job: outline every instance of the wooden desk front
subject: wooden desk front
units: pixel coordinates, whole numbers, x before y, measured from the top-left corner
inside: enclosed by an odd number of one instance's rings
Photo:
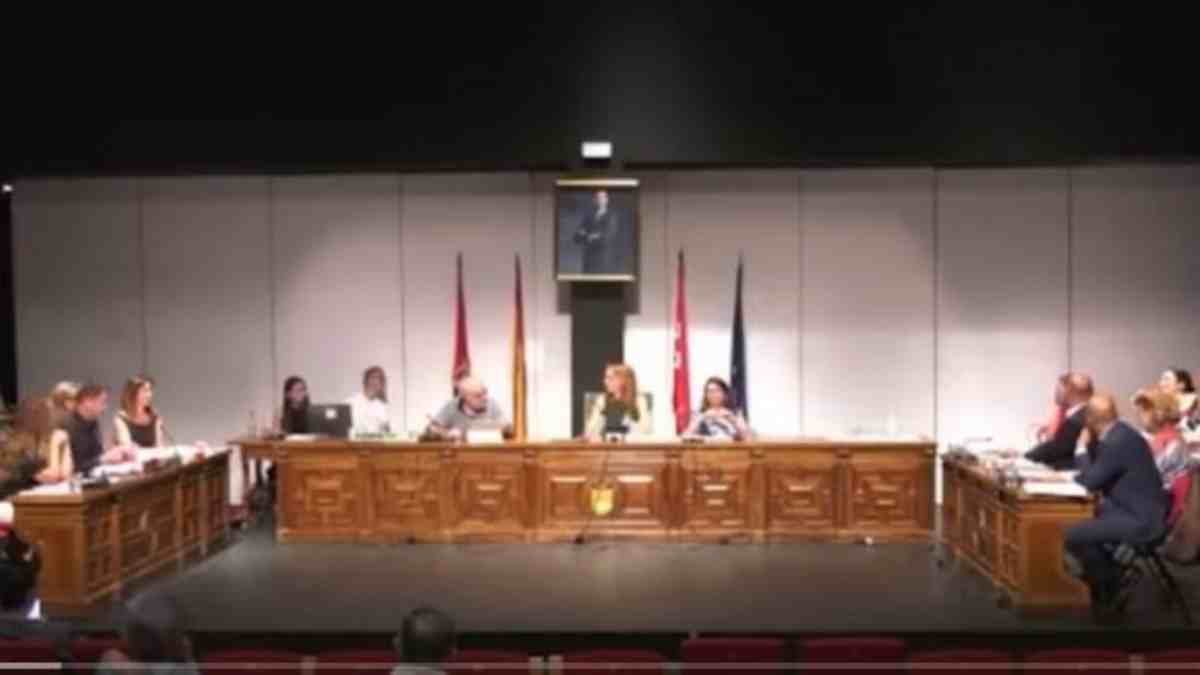
[[[1063,563],[1063,532],[1070,524],[1092,517],[1093,503],[1091,499],[1028,495],[1018,488],[1001,486],[981,469],[952,457],[943,458],[943,535],[950,548],[1007,593],[1019,609],[1028,610],[1089,607],[1090,601],[1086,584],[1066,572]]]
[[[932,533],[934,445],[927,443],[773,442],[690,445],[675,443],[585,444],[572,442],[469,445],[337,441],[287,442],[238,439],[246,458],[272,459],[277,465],[277,533],[279,540],[412,541],[445,542],[479,540],[544,542],[573,540],[577,535],[662,540],[712,540],[741,537],[757,541],[791,537],[928,536]]]
[[[135,581],[189,560],[206,557],[228,533],[226,514],[229,454],[224,452],[205,459],[106,487],[65,494],[27,494],[14,497],[14,527],[22,537],[40,547],[43,563],[38,583],[39,597],[51,615],[84,613],[95,603],[117,593]]]

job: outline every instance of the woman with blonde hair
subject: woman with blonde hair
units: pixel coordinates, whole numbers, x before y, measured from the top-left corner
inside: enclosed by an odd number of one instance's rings
[[[1162,476],[1164,487],[1169,488],[1177,477],[1188,470],[1191,463],[1190,452],[1178,426],[1181,415],[1177,396],[1158,387],[1146,387],[1139,390],[1132,398],[1141,425],[1149,436],[1149,443],[1154,454],[1156,463]]]
[[[80,384],[72,381],[60,381],[52,390],[49,397],[49,400],[59,422],[65,419],[67,415],[74,412],[78,393],[80,389]]]
[[[1181,512],[1186,498],[1188,477],[1195,463],[1179,426],[1181,416],[1178,396],[1160,387],[1144,387],[1136,393],[1132,400],[1142,426],[1149,435],[1149,442],[1165,490],[1171,494],[1171,509],[1168,520],[1173,523]]]
[[[116,445],[120,447],[135,446],[150,448],[162,446],[164,440],[163,421],[152,406],[153,396],[153,381],[144,377],[133,377],[127,381],[122,391],[119,409],[114,417]]]
[[[652,431],[649,399],[646,395],[638,393],[636,375],[631,367],[622,363],[613,363],[606,366],[603,379],[605,392],[596,401],[588,415],[585,427],[585,436],[590,439],[597,440],[603,437],[609,424],[609,420],[618,420],[628,433],[638,435],[649,435]]]

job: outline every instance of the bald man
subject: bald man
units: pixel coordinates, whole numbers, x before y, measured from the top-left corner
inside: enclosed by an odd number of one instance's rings
[[[1076,448],[1085,425],[1085,406],[1094,393],[1092,379],[1084,373],[1069,372],[1059,377],[1059,385],[1056,389],[1056,403],[1067,410],[1064,418],[1052,437],[1039,444],[1025,454],[1026,459],[1045,464],[1061,470],[1073,468]]]
[[[1101,619],[1120,609],[1120,568],[1111,557],[1110,549],[1122,543],[1137,545],[1150,543],[1164,533],[1169,504],[1151,450],[1142,434],[1120,419],[1115,399],[1108,393],[1094,395],[1086,407],[1086,426],[1096,442],[1095,451],[1077,455],[1078,474],[1075,480],[1092,492],[1099,493],[1101,497],[1094,518],[1074,524],[1064,534],[1065,549],[1081,566],[1092,593],[1093,610]]]
[[[508,427],[508,422],[498,403],[492,398],[488,396],[486,386],[477,378],[469,376],[459,380],[457,386],[458,396],[446,403],[438,413],[431,420],[429,432],[436,436],[453,439],[460,439],[464,437],[470,428],[489,428]]]

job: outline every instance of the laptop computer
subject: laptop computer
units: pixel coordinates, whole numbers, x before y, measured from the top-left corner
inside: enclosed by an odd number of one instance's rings
[[[351,414],[351,406],[347,404],[313,404],[309,406],[307,415],[308,431],[313,434],[338,438],[348,438],[352,423]]]

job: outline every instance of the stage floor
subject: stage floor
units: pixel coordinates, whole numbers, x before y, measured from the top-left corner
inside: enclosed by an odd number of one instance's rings
[[[846,544],[827,543],[749,544],[677,544],[598,542],[579,545],[495,544],[411,545],[277,544],[267,523],[239,535],[233,545],[216,556],[147,588],[168,589],[181,599],[199,633],[391,633],[407,611],[421,605],[434,605],[452,614],[462,632],[479,633],[823,633],[1007,633],[1115,630],[1094,626],[1087,617],[1072,613],[1029,618],[997,605],[997,592],[986,580],[930,543]],[[1152,581],[1146,578],[1129,604],[1127,622],[1116,630],[1181,630],[1182,618],[1162,606]],[[1200,568],[1180,573],[1195,612],[1200,613]],[[109,619],[100,616],[85,623],[91,629],[106,627]]]

